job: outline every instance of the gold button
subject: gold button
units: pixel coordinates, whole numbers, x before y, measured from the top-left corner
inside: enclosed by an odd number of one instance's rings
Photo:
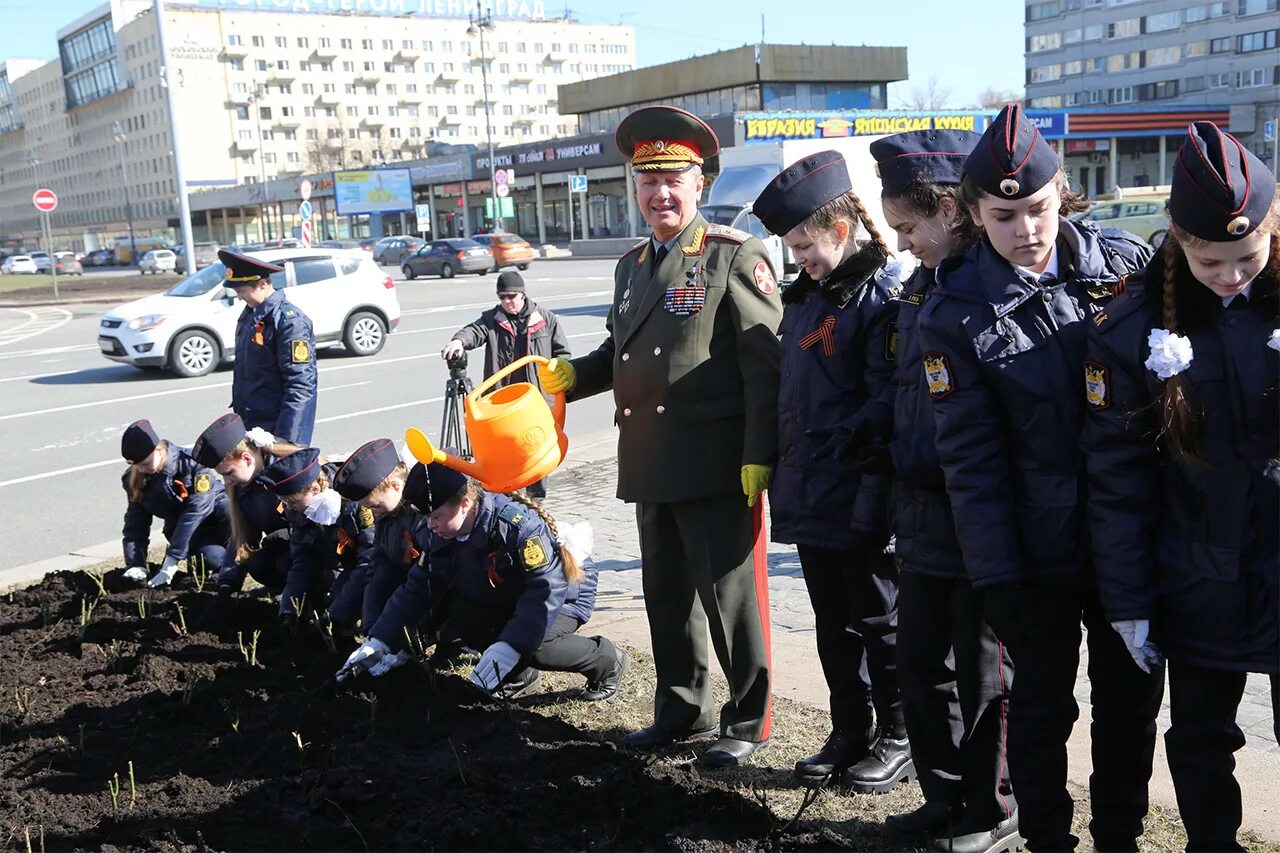
[[[664,405],[659,405],[656,407],[656,411],[658,414],[662,414],[666,411]]]
[[[653,351],[654,356],[658,356],[662,353],[661,347],[655,347]]]
[[[631,409],[629,408],[624,408],[623,412],[624,416],[630,417],[631,413]]]
[[[624,352],[621,356],[621,360],[625,362],[626,361],[628,361],[630,357],[629,354]]]

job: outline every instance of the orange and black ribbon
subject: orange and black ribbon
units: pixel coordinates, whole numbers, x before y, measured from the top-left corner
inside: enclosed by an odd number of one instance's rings
[[[340,527],[337,530],[337,535],[336,554],[343,555],[355,545],[355,539],[344,529]]]
[[[403,534],[405,542],[405,550],[403,562],[407,565],[415,561],[421,556],[421,552],[415,547],[412,537],[409,531],[404,531]]]
[[[188,496],[188,490],[184,482],[180,479],[173,480],[174,490],[179,500],[185,500]]]
[[[495,587],[503,582],[503,578],[498,572],[497,568],[496,553],[489,553],[488,579],[492,587],[497,588]]]
[[[252,339],[254,344],[264,345],[264,336],[265,320],[261,320],[256,323]]]
[[[834,338],[834,330],[836,323],[836,317],[830,314],[822,322],[817,329],[799,340],[799,346],[803,349],[809,349],[821,340],[823,344],[823,350],[826,356],[830,357],[835,355]]]

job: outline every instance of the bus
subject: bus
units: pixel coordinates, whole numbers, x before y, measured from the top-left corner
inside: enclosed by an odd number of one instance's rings
[[[130,266],[136,264],[137,258],[133,257],[130,238],[126,235],[115,239],[115,266]],[[137,236],[132,241],[136,249],[139,258],[149,250],[167,248],[171,242],[165,237]]]

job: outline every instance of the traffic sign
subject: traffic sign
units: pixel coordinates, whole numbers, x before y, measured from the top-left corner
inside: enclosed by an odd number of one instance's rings
[[[570,175],[570,193],[586,193],[588,190],[588,181],[586,175]]]
[[[36,190],[32,197],[32,201],[37,210],[47,213],[52,212],[58,205],[58,199],[56,195],[52,190],[45,188],[41,188]]]
[[[1276,139],[1276,120],[1269,120],[1264,123],[1264,141],[1272,142]]]
[[[499,183],[496,187],[496,195],[500,198],[507,198],[510,192],[510,188],[508,184],[504,183]]]
[[[312,244],[313,234],[312,223],[308,218],[301,223],[300,238],[301,248],[310,248]]]
[[[309,179],[304,178],[301,182],[299,186],[300,197],[304,202],[309,201],[312,193],[312,185]]]
[[[303,200],[299,207],[299,212],[300,218],[304,221],[310,221],[312,217],[313,209],[312,205],[309,201]]]
[[[496,184],[500,187],[507,185],[509,178],[506,169],[497,169],[494,174]]]

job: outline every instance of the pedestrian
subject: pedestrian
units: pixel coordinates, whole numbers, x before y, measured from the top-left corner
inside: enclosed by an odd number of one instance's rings
[[[780,348],[776,336],[781,310],[777,282],[762,242],[741,231],[707,222],[696,209],[704,183],[702,165],[718,154],[718,139],[698,117],[674,107],[658,106],[636,110],[620,122],[615,138],[635,177],[638,206],[654,234],[623,256],[615,268],[615,293],[606,324],[608,335],[596,351],[574,360],[558,358],[538,369],[544,391],[582,399],[613,388],[619,432],[618,498],[637,505],[643,586],[657,677],[654,724],[625,736],[624,745],[644,751],[719,732],[719,740],[699,758],[705,766],[733,766],[749,758],[770,734],[770,657],[763,505],[760,499],[776,459]],[[707,628],[731,692],[716,726],[708,668]]]
[[[882,445],[860,449],[863,466],[891,471],[896,556],[900,570],[898,601],[897,662],[905,723],[925,804],[910,812],[892,815],[885,819],[885,837],[903,844],[927,837],[941,849],[970,852],[1010,848],[1019,842],[1015,800],[1008,775],[1004,730],[1013,667],[1008,654],[983,618],[983,592],[974,589],[966,569],[937,452],[935,421],[922,367],[917,321],[921,306],[934,293],[937,269],[944,259],[968,250],[981,236],[957,194],[963,163],[980,137],[969,131],[921,130],[889,136],[870,143],[882,185],[881,205],[888,222],[897,234],[897,249],[911,253],[920,263],[897,300],[893,332],[897,371],[892,399],[892,438]]]
[[[422,558],[429,544],[429,532],[425,518],[403,498],[409,471],[390,439],[380,438],[364,444],[351,454],[334,475],[332,488],[344,498],[372,511],[375,523],[374,544],[361,605],[361,628],[366,635],[378,619],[391,596],[404,582],[410,568]]]
[[[985,236],[972,249],[941,262],[937,288],[918,316],[922,366],[936,420],[937,445],[966,570],[981,595],[987,620],[1018,670],[1009,697],[1007,751],[1012,784],[1019,798],[1019,828],[1030,850],[1073,850],[1079,840],[1070,832],[1074,805],[1066,787],[1067,741],[1080,709],[1074,694],[1083,619],[1087,631],[1092,710],[1091,833],[1097,850],[1134,850],[1146,812],[1162,674],[1143,675],[1102,617],[1088,544],[1084,502],[1085,474],[1080,445],[1085,330],[1131,273],[1145,265],[1151,249],[1134,236],[1060,218],[1086,204],[1068,190],[1059,156],[1017,104],[1000,111],[966,160],[958,195]]]
[[[440,353],[446,363],[454,362],[465,351],[485,346],[484,377],[488,377],[527,355],[537,355],[545,358],[566,357],[570,354],[565,334],[555,314],[527,298],[525,281],[517,271],[504,271],[497,278],[498,305],[482,313],[479,318],[456,332]],[[535,365],[530,365],[505,377],[497,384],[501,386],[522,382],[539,385]],[[546,497],[545,482],[540,480],[526,488],[527,493],[534,497]]]
[[[863,409],[887,388],[894,368],[888,329],[901,270],[852,187],[845,159],[834,150],[811,154],[781,170],[755,199],[752,213],[790,248],[802,272],[783,294],[781,382],[778,404],[778,460],[769,488],[773,541],[796,545],[815,618],[817,649],[830,696],[831,734],[818,752],[795,763],[794,776],[804,784],[819,785],[835,779],[860,792],[886,792],[914,774],[893,664],[898,570],[885,551],[889,539],[888,478],[877,472],[851,472],[840,456]]]
[[[202,432],[193,445],[192,454],[199,463],[215,470],[226,483],[231,532],[231,538],[223,564],[215,579],[221,605],[242,588],[247,575],[276,594],[283,589],[290,570],[289,526],[284,503],[267,488],[260,475],[275,460],[302,449],[296,445],[278,440],[260,427],[247,431],[241,417],[233,412],[221,416]]]
[[[123,528],[124,578],[134,582],[147,582],[150,587],[165,587],[171,583],[181,561],[188,560],[188,570],[194,572],[191,562],[197,555],[201,562],[200,571],[217,571],[223,563],[228,532],[227,502],[222,483],[184,449],[158,437],[149,420],[137,420],[125,429],[121,441],[122,456],[130,463],[121,480],[128,499]],[[153,518],[162,519],[164,534],[169,543],[159,571],[147,581],[147,554]]]
[[[1273,724],[1280,741],[1280,444],[1280,225],[1274,175],[1243,145],[1209,121],[1193,122],[1174,163],[1167,236],[1158,254],[1090,330],[1084,392],[1088,408],[1084,444],[1090,479],[1090,529],[1105,613],[1139,668],[1158,673],[1161,651],[1168,656],[1171,725],[1165,736],[1169,765],[1190,850],[1243,850],[1236,837],[1243,814],[1233,755],[1246,741],[1235,720],[1249,671],[1270,675]]]
[[[261,427],[279,439],[302,446],[310,444],[314,427],[318,381],[315,360],[315,341],[311,321],[300,309],[287,300],[284,291],[275,289],[271,276],[285,273],[283,268],[223,248],[217,254],[226,269],[226,282],[246,304],[236,325],[234,371],[232,385],[232,410],[240,416],[248,428]]]
[[[580,673],[588,679],[578,698],[597,702],[614,697],[630,661],[627,654],[604,636],[581,637],[577,632],[593,614],[598,577],[594,566],[583,566],[564,544],[555,521],[539,504],[518,494],[504,495],[486,491],[475,481],[436,462],[424,467],[418,462],[408,478],[405,495],[427,519],[432,536],[427,557],[410,569],[407,580],[392,596],[364,645],[353,653],[344,668],[349,672],[373,668],[381,658],[404,645],[407,630],[426,622],[428,642],[435,638],[445,647],[458,642],[483,651],[471,674],[472,683],[494,696],[511,700],[536,689],[542,670]]]
[[[263,485],[284,503],[289,524],[290,567],[280,596],[279,613],[287,621],[306,620],[311,612],[325,609],[326,595],[331,624],[353,631],[361,615],[364,592],[374,548],[374,518],[372,510],[362,507],[355,501],[344,500],[331,486],[339,466],[322,460],[318,448],[304,448],[277,459],[259,474]]]

